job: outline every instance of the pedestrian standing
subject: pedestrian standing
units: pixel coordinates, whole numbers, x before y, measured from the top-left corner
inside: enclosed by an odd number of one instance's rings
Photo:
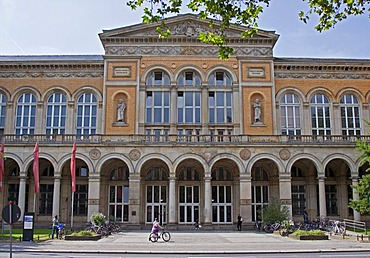
[[[308,216],[308,212],[306,207],[304,207],[303,215],[304,223],[304,224],[308,224],[309,222]]]
[[[56,238],[58,239],[59,234],[59,230],[58,226],[59,224],[58,217],[56,214],[54,218],[53,217],[52,226],[52,239],[54,239],[54,234],[56,234]]]
[[[239,214],[237,218],[237,230],[240,231],[241,231],[241,227],[243,219],[240,214]]]

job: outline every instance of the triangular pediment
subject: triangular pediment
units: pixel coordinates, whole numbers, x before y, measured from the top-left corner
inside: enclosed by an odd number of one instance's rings
[[[212,31],[216,32],[219,27],[219,23],[214,20],[214,28],[210,28],[209,24],[209,20],[201,20],[197,15],[189,14],[182,14],[166,19],[165,22],[166,26],[171,30],[171,37],[180,38],[197,38],[201,32],[207,32]],[[126,38],[140,38],[144,37],[149,38],[158,38],[158,33],[156,30],[159,24],[148,24],[143,23],[124,27],[110,30],[103,30],[103,33],[99,34],[101,39]],[[244,26],[231,25],[227,32],[228,38],[240,38],[242,32],[243,32],[249,29]],[[278,36],[274,31],[269,31],[259,30],[257,34],[252,38],[277,40]]]

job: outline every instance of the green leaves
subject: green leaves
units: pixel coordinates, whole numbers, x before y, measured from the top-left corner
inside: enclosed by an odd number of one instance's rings
[[[258,26],[259,15],[268,7],[271,0],[191,0],[186,4],[181,0],[128,0],[127,5],[136,11],[139,7],[144,6],[143,22],[148,23],[160,23],[158,31],[160,37],[167,37],[171,35],[170,31],[166,27],[163,20],[169,15],[180,13],[186,8],[193,12],[198,13],[200,19],[204,19],[211,18],[218,22],[217,33],[213,33],[206,35],[200,35],[199,39],[203,42],[219,47],[219,58],[224,59],[229,58],[233,52],[231,47],[227,46],[228,38],[227,40],[226,31],[232,25],[243,25],[252,29],[240,34],[242,38],[250,37],[256,34]],[[319,16],[319,22],[314,28],[320,32],[327,30],[333,27],[339,22],[350,16],[362,15],[366,12],[370,13],[370,0],[301,0],[308,3],[308,11],[299,11],[299,19],[306,24],[313,15]],[[215,22],[209,21],[210,28],[215,29]]]

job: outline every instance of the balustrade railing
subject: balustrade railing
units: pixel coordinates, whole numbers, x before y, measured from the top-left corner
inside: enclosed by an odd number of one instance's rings
[[[131,135],[105,135],[101,134],[83,135],[74,135],[70,134],[58,135],[34,135],[0,135],[0,139],[6,143],[23,144],[39,142],[52,144],[57,143],[59,144],[76,142],[96,144],[122,144],[126,143],[143,144],[154,144],[158,143],[165,144],[221,144],[233,144],[237,145],[242,144],[317,144],[323,144],[327,145],[334,144],[355,144],[357,140],[370,142],[370,135],[356,136],[331,135],[327,136],[305,135],[141,135],[137,134]]]

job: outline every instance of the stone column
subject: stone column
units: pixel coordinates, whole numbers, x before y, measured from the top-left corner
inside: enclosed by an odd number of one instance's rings
[[[99,212],[100,186],[100,175],[96,173],[91,173],[89,177],[88,184],[89,182],[88,193],[88,207],[87,222],[91,216],[94,212]]]
[[[209,134],[208,122],[209,120],[209,105],[208,100],[209,94],[208,87],[204,86],[202,86],[201,92],[202,90],[201,101],[201,113],[202,121],[204,121],[202,125],[202,130],[201,134],[205,135]]]
[[[362,113],[363,111],[362,117],[364,120],[369,121],[370,119],[370,115],[369,104],[367,103],[363,103],[362,106]],[[361,135],[364,135],[368,134],[368,127],[363,125],[367,124],[363,121],[360,122],[362,123],[361,130]]]
[[[319,213],[320,217],[326,217],[327,215],[326,206],[326,202],[325,185],[325,176],[324,174],[320,174],[318,175],[319,193]]]
[[[4,134],[13,134],[14,132],[15,118],[14,107],[12,102],[7,102],[6,109],[5,123]],[[7,101],[9,101],[8,99]]]
[[[338,102],[334,102],[333,105],[333,117],[332,121],[341,121],[341,117],[340,106]],[[341,123],[332,123],[332,135],[342,135],[341,128]]]
[[[141,216],[140,211],[141,211],[140,207],[141,203],[140,201],[141,183],[140,174],[138,173],[132,173],[134,174],[130,174],[129,179],[129,212],[130,210],[129,216],[129,220],[132,224],[136,224],[139,225],[140,223],[140,218]],[[145,197],[144,195],[143,201],[145,202]],[[145,213],[145,209],[143,212]]]
[[[61,183],[61,179],[60,175],[58,175],[54,177],[54,183],[53,200],[52,215],[52,219],[55,215],[59,215],[57,216],[60,217],[60,197],[61,191],[60,187]]]
[[[176,222],[176,177],[170,177],[169,180],[169,200],[168,209],[169,213],[168,222],[170,224],[175,224]]]
[[[204,179],[204,224],[211,224],[212,222],[212,191],[211,180],[211,176],[205,176]]]
[[[27,177],[22,175],[20,176],[19,193],[18,206],[19,206],[21,211],[21,215],[20,220],[23,221],[23,217],[25,210],[26,186],[26,181]],[[22,173],[20,174],[24,174],[26,173]]]
[[[358,178],[359,178],[356,172],[351,174],[355,174],[357,175],[353,175],[351,179],[352,179],[352,184],[353,186],[357,186],[358,184]],[[354,214],[354,220],[359,221],[360,221],[361,217],[360,213],[357,211],[353,210]],[[353,188],[352,187],[353,195],[353,200],[359,200],[359,195],[355,189]]]
[[[239,199],[240,205],[240,213],[243,218],[245,222],[252,222],[252,179],[251,174],[241,174],[240,179],[240,201]]]
[[[177,129],[176,125],[177,123],[177,90],[175,86],[176,85],[171,85],[170,92],[170,134],[177,134]]]
[[[75,112],[75,103],[72,101],[68,101],[67,109],[67,113],[66,120],[67,118],[66,124],[70,126],[66,126],[66,134],[75,134],[76,132],[76,115],[74,115],[78,112]]]
[[[240,128],[243,128],[243,113],[242,111],[241,113],[239,108],[233,108],[232,121],[232,122],[234,125],[233,131],[234,130],[233,134],[236,135],[242,134],[241,130],[243,130]],[[234,85],[233,88],[233,95],[232,99],[233,103],[233,107],[239,107],[241,106],[240,102],[241,96],[239,89],[239,85]]]
[[[292,219],[292,215],[293,215],[292,211],[291,186],[291,177],[290,173],[280,173],[279,178],[279,191],[281,204],[287,207],[288,207],[289,211],[289,219]]]
[[[35,121],[39,121],[41,122],[37,122],[35,126],[35,134],[44,134],[45,132],[45,126],[46,120],[41,117],[42,115],[43,117],[44,111],[43,113],[44,107],[44,102],[40,101],[38,102],[37,102],[35,119],[37,120]]]
[[[305,120],[308,122],[304,123],[304,127],[302,127],[302,135],[311,135],[312,133],[311,128],[311,124],[310,103],[308,102],[304,102],[303,105],[303,117],[308,119]]]

